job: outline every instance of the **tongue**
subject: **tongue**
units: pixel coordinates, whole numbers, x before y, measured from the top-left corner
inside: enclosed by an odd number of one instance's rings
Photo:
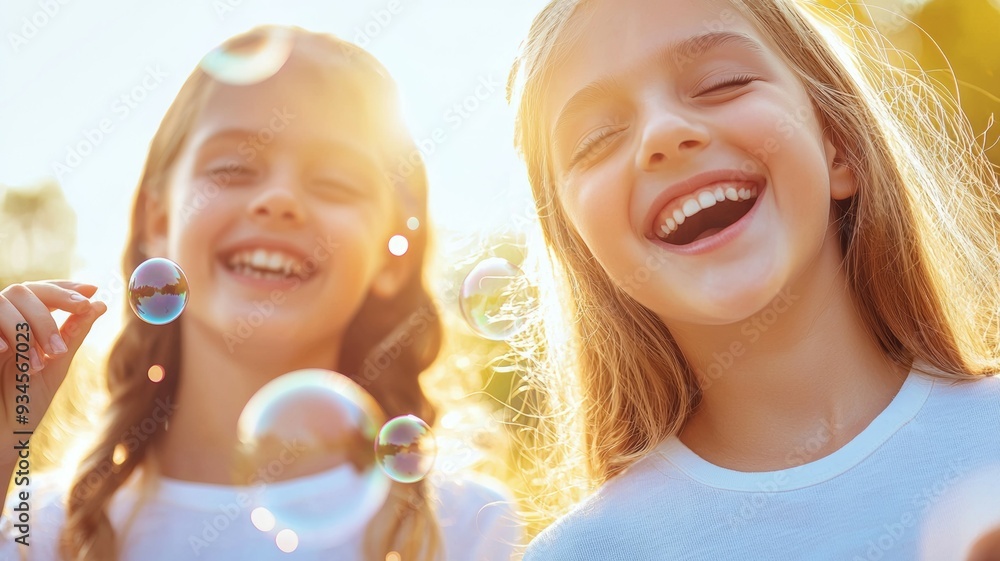
[[[697,241],[715,234],[723,230],[723,228],[717,228],[711,228],[706,230],[697,236],[693,241]]]

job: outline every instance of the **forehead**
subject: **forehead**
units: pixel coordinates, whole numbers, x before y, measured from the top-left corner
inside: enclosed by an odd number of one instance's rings
[[[553,71],[548,75],[544,106],[548,128],[555,116],[569,98],[584,86],[609,77],[621,78],[646,59],[660,55],[667,46],[680,46],[677,50],[666,54],[666,62],[676,69],[705,49],[702,43],[682,45],[685,39],[726,32],[748,36],[767,47],[755,29],[727,0],[593,0],[583,4],[573,16],[559,36],[560,41],[549,64]]]
[[[292,145],[298,149],[317,141],[373,147],[379,134],[377,123],[373,118],[358,78],[349,69],[338,72],[338,68],[320,70],[301,63],[293,57],[276,75],[259,83],[243,86],[215,83],[191,131],[191,144],[198,145],[224,131],[245,131],[279,145]]]

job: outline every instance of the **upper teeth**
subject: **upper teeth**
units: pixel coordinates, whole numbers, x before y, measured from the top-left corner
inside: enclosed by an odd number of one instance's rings
[[[238,251],[229,257],[228,264],[234,268],[242,265],[252,267],[256,269],[277,272],[287,275],[301,276],[303,269],[302,263],[298,258],[278,250],[267,250],[259,248]]]
[[[741,200],[748,200],[756,197],[758,193],[757,186],[748,187],[746,183],[740,182],[732,183],[719,183],[691,194],[679,198],[672,203],[671,207],[660,214],[666,218],[659,228],[663,235],[670,235],[688,218],[705,209],[709,208],[726,199],[734,201]]]

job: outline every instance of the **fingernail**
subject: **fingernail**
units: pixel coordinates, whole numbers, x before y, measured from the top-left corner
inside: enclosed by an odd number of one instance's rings
[[[54,354],[62,354],[68,351],[66,344],[59,334],[53,334],[50,339],[50,344]]]
[[[29,361],[33,369],[37,372],[43,370],[43,365],[37,352],[35,348],[31,347],[28,353],[29,357]]]
[[[75,292],[70,295],[70,299],[74,301],[89,301],[86,297],[81,294]]]
[[[0,341],[0,352],[4,352],[5,351],[9,348],[5,341],[1,340]]]

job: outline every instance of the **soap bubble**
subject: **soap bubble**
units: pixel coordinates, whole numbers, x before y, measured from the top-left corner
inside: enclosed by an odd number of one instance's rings
[[[437,450],[436,443],[428,425],[424,421],[413,415],[405,415],[393,419],[386,423],[379,432],[376,448],[376,458],[386,474],[391,478],[402,483],[414,483],[425,477],[433,467]]]
[[[384,504],[391,482],[375,463],[374,444],[385,415],[373,397],[347,377],[328,370],[306,369],[286,374],[266,384],[247,403],[237,424],[239,443],[236,461],[236,484],[243,485],[262,481],[266,483],[252,499],[254,508],[264,508],[274,519],[277,527],[293,531],[296,544],[308,548],[333,546],[340,543],[361,530]],[[310,493],[288,492],[292,488],[309,488]]]
[[[178,318],[186,305],[189,295],[188,283],[185,275],[179,265],[165,258],[151,258],[140,264],[132,274],[128,287],[129,302],[134,313],[145,322],[155,325],[167,324]]]
[[[467,276],[462,285],[459,294],[459,301],[464,317],[471,328],[484,338],[497,341],[505,340],[517,334],[523,326],[523,319],[518,310],[512,309],[520,295],[514,287],[522,273],[518,268],[505,259],[495,257],[484,260],[477,264]]]
[[[261,82],[271,77],[279,71],[289,58],[293,47],[293,38],[285,29],[273,29],[263,36],[236,46],[220,46],[209,53],[199,62],[202,70],[217,80],[232,85],[249,85]]]

